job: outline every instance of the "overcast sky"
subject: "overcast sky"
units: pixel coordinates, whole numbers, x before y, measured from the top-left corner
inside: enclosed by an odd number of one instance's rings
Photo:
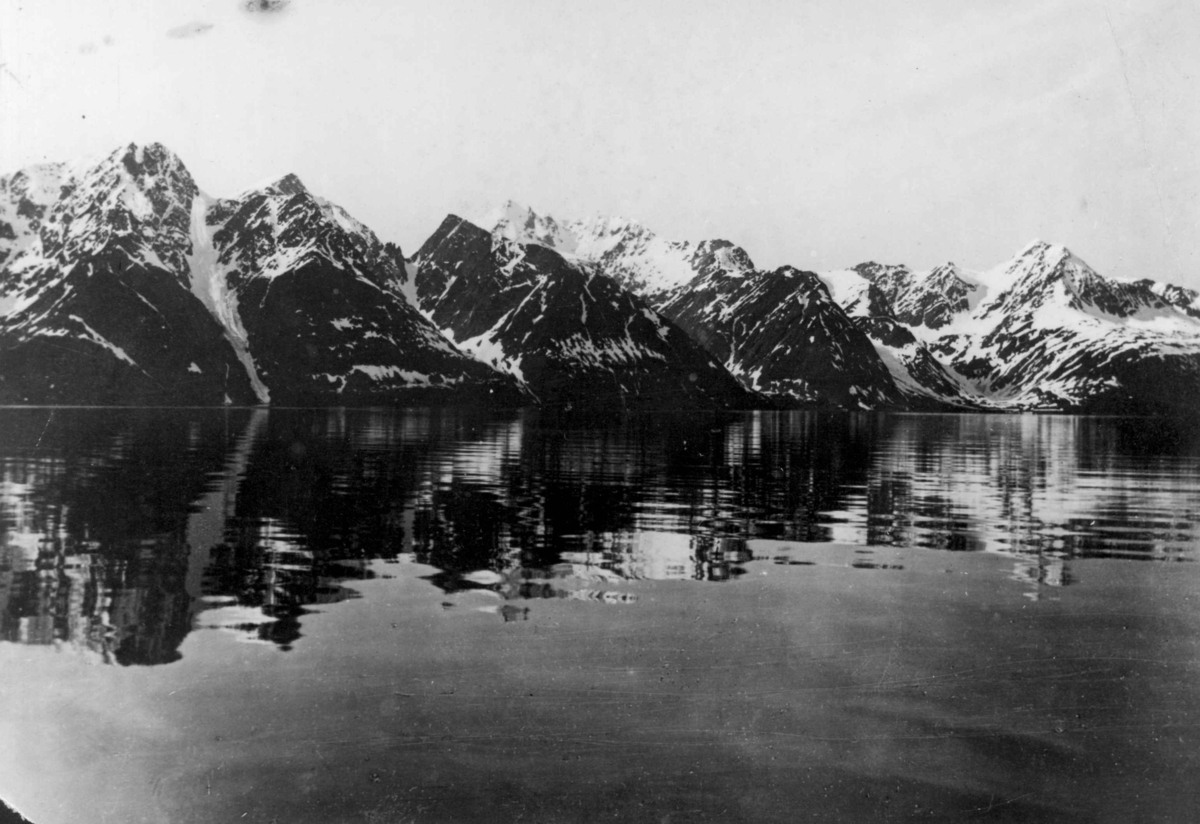
[[[511,197],[560,218],[619,213],[674,239],[727,238],[744,246],[759,265],[832,269],[871,259],[926,268],[949,259],[971,268],[990,268],[1036,237],[1066,244],[1104,274],[1161,279],[1200,288],[1200,4],[1190,0],[1003,2],[855,0],[638,0],[634,2],[293,0],[278,11],[246,11],[243,0],[0,1],[0,170],[106,152],[128,141],[160,141],[179,153],[205,192],[227,196],[289,171],[411,253],[450,211],[471,216]]]

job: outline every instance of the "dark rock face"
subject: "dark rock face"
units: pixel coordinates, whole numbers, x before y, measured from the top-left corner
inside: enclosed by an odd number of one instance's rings
[[[1195,376],[1200,368],[1200,326],[1189,313],[1186,290],[1145,281],[1125,282],[1102,277],[1064,247],[1035,242],[1015,257],[998,277],[992,291],[970,314],[970,323],[931,342],[931,352],[973,383],[982,398],[1003,408],[1038,408],[1080,412],[1094,412],[1184,409],[1196,392]]]
[[[967,275],[949,263],[926,273],[914,273],[903,267],[867,263],[854,268],[861,277],[885,291],[891,314],[871,312],[856,321],[870,336],[907,395],[912,390],[951,405],[1003,410],[1029,409],[1092,412],[1178,413],[1194,402],[1200,351],[1200,299],[1194,291],[1150,280],[1124,281],[1102,277],[1064,247],[1034,241],[1006,264],[986,274]],[[896,321],[915,333],[911,344],[895,333]],[[903,363],[909,382],[894,366]]]
[[[156,144],[142,148],[131,145],[115,152],[94,168],[74,172],[63,166],[39,167],[10,177],[4,187],[22,220],[0,272],[0,402],[39,404],[109,404],[210,405],[253,402],[250,385],[219,325],[200,302],[186,290],[189,216],[196,188],[185,168],[168,150]]]
[[[1146,279],[1135,282],[1139,289],[1159,297],[1168,305],[1180,310],[1191,317],[1200,318],[1200,292],[1169,284]]]
[[[201,194],[181,161],[161,145],[123,147],[93,168],[75,169],[62,164],[34,167],[0,180],[0,402],[40,404],[120,404],[211,405],[267,402],[337,404],[468,401],[524,403],[514,380],[457,351],[393,286],[403,283],[403,256],[338,207],[311,195],[294,175],[236,199],[214,201]]]
[[[955,315],[969,309],[971,295],[978,287],[963,279],[954,263],[943,264],[919,278],[905,266],[887,266],[870,262],[854,268],[878,290],[883,299],[875,302],[869,314],[880,315],[888,314],[903,323],[912,326],[925,326],[933,330],[947,325]]]
[[[684,329],[752,390],[771,397],[776,403],[833,405],[860,408],[888,406],[900,402],[900,393],[870,342],[832,298],[828,290],[815,274],[786,267],[770,272],[759,270],[735,274],[720,269],[700,276],[671,294],[661,311]]]
[[[556,249],[580,268],[607,276],[636,294],[673,321],[720,362],[751,392],[764,393],[767,404],[844,405],[857,408],[887,405],[900,397],[885,368],[866,340],[811,274],[788,268],[772,273],[756,270],[748,252],[725,239],[691,242],[665,240],[634,221],[616,218],[561,222],[510,202],[485,219],[487,227],[498,241],[515,240]],[[880,302],[883,296],[876,290],[871,297]]]
[[[212,273],[232,334],[243,337],[257,378],[273,402],[288,404],[424,403],[457,400],[520,403],[525,400],[512,379],[458,351],[404,296],[399,288],[406,276],[399,250],[380,243],[373,234],[338,207],[311,195],[294,175],[243,197],[234,205],[220,204],[208,213],[216,262]]]
[[[734,378],[682,331],[613,280],[570,264],[550,247],[500,238],[460,218],[450,216],[416,254],[416,293],[422,309],[464,349],[520,378],[542,404],[583,406],[616,404],[656,408],[679,406],[730,406],[747,404],[747,396]]]
[[[915,337],[909,328],[889,316],[854,316],[852,321],[873,343],[877,353],[888,368],[897,387],[903,396],[905,406],[913,409],[932,410],[978,409],[978,402],[963,386],[961,379],[939,361],[924,342]]]
[[[925,273],[871,262],[819,276],[786,266],[772,272],[756,269],[748,253],[728,241],[674,242],[621,218],[561,223],[509,202],[486,230],[451,216],[410,261],[339,207],[312,194],[294,174],[235,198],[215,200],[203,194],[178,158],[161,145],[128,145],[93,166],[45,163],[0,178],[0,404],[212,405],[261,403],[323,405],[463,402],[568,406],[719,407],[751,404],[1189,413],[1200,398],[1200,293],[1166,283],[1104,278],[1064,247],[1036,242],[990,273],[966,273],[950,262]]]

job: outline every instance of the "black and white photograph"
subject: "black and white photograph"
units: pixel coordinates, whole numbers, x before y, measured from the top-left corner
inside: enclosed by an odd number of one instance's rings
[[[0,821],[22,824],[504,824],[860,822],[1192,822],[1200,820],[1200,3],[1183,0],[641,0],[0,0]]]

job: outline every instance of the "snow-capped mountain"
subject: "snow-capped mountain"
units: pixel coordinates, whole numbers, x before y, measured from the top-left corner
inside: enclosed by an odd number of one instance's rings
[[[138,147],[130,144],[92,165],[54,164],[29,168],[4,179],[0,187],[3,205],[0,232],[7,244],[0,268],[0,403],[86,403],[209,404],[253,402],[252,388],[216,320],[187,292],[190,213],[197,186],[179,160],[160,146]]]
[[[542,403],[585,406],[618,402],[629,406],[746,405],[747,394],[719,363],[673,324],[616,281],[575,263],[548,246],[513,240],[487,231],[456,216],[449,216],[414,256],[416,294],[423,311],[464,350],[517,377]]]
[[[832,298],[828,289],[815,274],[787,267],[771,271],[753,269],[732,271],[716,264],[670,294],[660,310],[696,339],[750,389],[770,397],[777,403],[834,405],[852,408],[874,408],[895,405],[902,399],[893,380],[868,339]]]
[[[714,251],[710,242],[695,244],[685,241],[665,240],[635,221],[616,217],[598,217],[588,220],[557,221],[552,217],[540,215],[526,206],[509,201],[485,216],[478,224],[498,237],[522,243],[533,243],[554,249],[574,264],[599,271],[654,305],[662,301],[668,291],[685,285],[705,266],[714,263]],[[752,269],[753,265],[744,251],[730,243],[718,241],[726,251],[716,257],[716,262],[732,271]]]
[[[728,241],[670,242],[631,220],[559,221],[510,202],[476,225],[450,216],[410,262],[343,209],[315,195],[292,174],[233,198],[215,199],[201,192],[183,163],[162,145],[128,145],[94,162],[40,164],[0,178],[0,404],[340,404],[454,401],[644,406],[834,405],[851,408],[913,407],[1188,413],[1200,402],[1200,292],[1154,281],[1105,278],[1064,247],[1035,241],[995,270],[974,273],[948,262],[925,272],[873,262],[819,275],[789,267],[758,270],[746,251]]]
[[[914,335],[910,328],[886,314],[878,315],[861,314],[852,317],[855,326],[867,336],[904,399],[903,404],[912,409],[932,410],[977,409],[982,403],[964,379],[937,359],[925,342]]]
[[[932,330],[948,324],[953,316],[974,307],[985,292],[976,281],[965,276],[953,262],[942,264],[927,272],[913,272],[903,266],[886,266],[869,262],[855,267],[854,271],[872,284],[880,295],[894,318],[909,326],[924,325]],[[884,314],[877,310],[869,314]]]
[[[608,275],[644,298],[701,344],[751,391],[765,394],[776,404],[825,404],[872,408],[897,403],[902,397],[867,339],[814,276],[787,266],[774,272],[756,269],[747,251],[723,239],[696,243],[664,240],[637,223],[622,219],[597,218],[590,221],[558,221],[511,202],[488,215],[485,222],[495,237],[552,247],[587,269]]]
[[[393,285],[404,281],[404,261],[397,248],[383,245],[374,233],[339,207],[310,193],[293,174],[272,183],[229,200],[198,199],[192,222],[196,241],[191,257],[192,291],[221,321],[261,400],[282,403],[351,403],[420,398],[431,400],[469,390],[520,400],[514,381],[457,350]]]
[[[924,357],[896,356],[914,381],[907,388],[898,369],[892,370],[902,388],[955,403],[997,409],[1158,412],[1194,403],[1200,387],[1200,298],[1194,291],[1146,279],[1130,281],[1105,278],[1063,246],[1034,241],[1006,263],[987,272],[966,272],[949,263],[927,272],[913,272],[904,267],[869,263],[825,277],[844,282],[837,293],[847,305],[862,305],[854,290],[877,288],[885,300],[863,315],[863,323],[886,362],[890,344],[879,331],[897,321],[906,324],[914,340],[903,339],[913,355],[925,348],[943,368],[939,374]]]
[[[889,294],[905,303],[910,311],[924,299],[929,317],[937,317],[936,292],[921,292],[928,297],[917,299],[898,289],[898,284],[911,285],[917,281],[906,267],[886,267],[869,262],[853,269],[819,273],[819,277],[829,290],[832,297],[851,318],[857,328],[865,334],[888,370],[906,405],[913,408],[971,408],[977,404],[962,378],[939,362],[922,340],[914,336],[906,324],[897,319]]]
[[[1150,281],[1120,281],[1103,277],[1063,246],[1033,241],[1007,264],[978,277],[986,292],[972,309],[961,311],[929,339],[932,352],[972,383],[988,402],[1005,407],[1037,407],[1097,411],[1143,411],[1182,410],[1200,394],[1200,321],[1189,313],[1183,290],[1160,290]],[[1176,304],[1163,297],[1163,291],[1174,296]],[[915,334],[926,334],[918,325]]]
[[[520,401],[515,382],[456,350],[406,299],[390,289],[404,265],[401,255],[338,207],[313,196],[292,176],[234,199],[216,200],[201,193],[181,160],[160,144],[128,145],[94,164],[52,164],[26,169],[0,181],[0,401],[24,403],[108,403],[203,404],[275,402],[355,403],[476,396]]]

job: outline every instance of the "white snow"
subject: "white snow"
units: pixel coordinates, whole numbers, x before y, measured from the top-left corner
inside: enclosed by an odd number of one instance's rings
[[[409,385],[419,385],[428,386],[431,382],[429,375],[413,371],[408,371],[392,365],[363,365],[357,364],[351,367],[351,372],[360,372],[377,381],[387,379],[399,378]]]
[[[417,292],[416,279],[419,269],[418,264],[406,261],[403,265],[403,278],[397,285],[397,290],[410,306],[416,309],[428,318],[427,314],[421,308]]]
[[[96,344],[112,352],[118,359],[123,361],[134,367],[138,366],[132,358],[120,347],[116,346],[87,324],[83,319],[76,315],[67,315],[70,319],[80,324],[84,329],[86,333],[84,339]]]
[[[869,281],[855,270],[850,269],[817,273],[820,279],[829,290],[834,301],[851,315],[865,316],[869,314],[866,298],[866,294],[871,285]]]
[[[228,289],[226,268],[220,264],[206,220],[208,210],[215,201],[203,193],[199,193],[193,201],[190,232],[192,252],[187,259],[191,289],[222,327],[226,337],[244,368],[260,403],[270,403],[269,391],[258,375],[256,365],[248,349],[248,336],[239,318],[237,293]]]
[[[690,263],[696,247],[691,243],[670,241],[659,237],[637,222],[618,217],[597,217],[586,221],[574,220],[560,222],[551,217],[540,215],[525,206],[510,202],[482,216],[477,225],[493,233],[495,238],[522,243],[532,243],[552,248],[569,261],[585,265],[594,265],[604,261],[606,273],[624,282],[636,292],[647,294],[663,292],[688,282],[697,274]]]

